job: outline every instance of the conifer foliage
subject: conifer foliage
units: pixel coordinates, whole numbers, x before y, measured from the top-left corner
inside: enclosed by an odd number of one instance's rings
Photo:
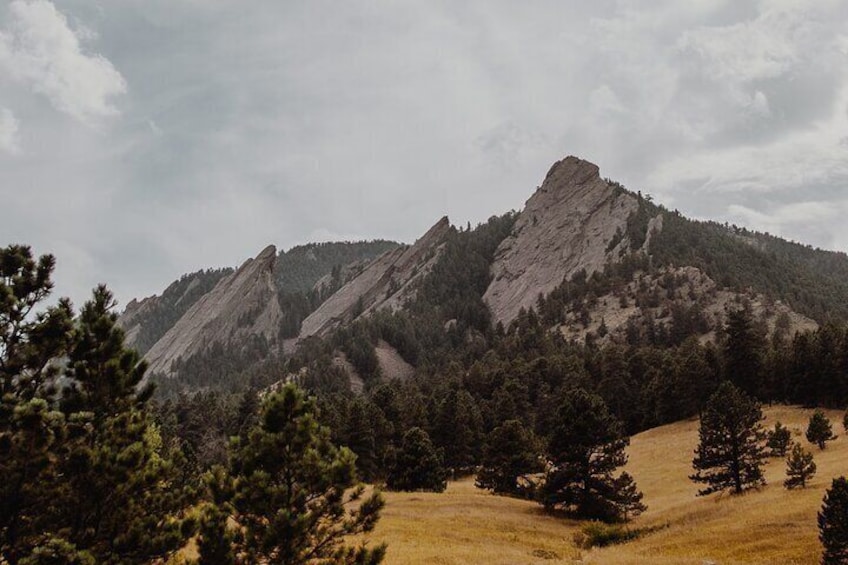
[[[612,473],[627,462],[625,450],[630,440],[624,433],[622,424],[612,416],[602,399],[581,389],[574,389],[565,393],[548,447],[548,455],[551,465],[541,489],[541,501],[548,510],[563,510],[576,516],[607,521],[614,521],[638,514],[647,508],[641,503],[642,495],[635,487],[632,477],[625,473],[617,478]]]
[[[779,421],[775,423],[774,428],[768,432],[767,446],[769,450],[769,456],[774,457],[785,457],[791,443],[791,433],[789,429],[782,425]]]
[[[735,494],[765,484],[762,467],[765,456],[763,447],[764,433],[761,426],[762,414],[759,404],[726,380],[709,399],[701,416],[699,434],[700,441],[695,453],[693,464],[696,474],[689,476],[693,481],[707,485],[697,495],[705,495],[730,489]]]
[[[844,477],[834,478],[831,487],[827,490],[823,501],[823,505],[818,515],[819,538],[823,546],[822,565],[843,565],[848,562],[848,480]]]
[[[826,442],[833,440],[836,436],[832,433],[832,425],[822,410],[816,410],[810,419],[806,433],[806,437],[808,441],[816,445],[823,451],[826,446]]]
[[[446,472],[444,468],[442,454],[434,447],[428,433],[419,427],[413,427],[404,434],[401,446],[396,455],[396,460],[389,472],[387,479],[387,488],[399,491],[424,491],[443,492],[446,487]]]
[[[247,441],[235,440],[228,474],[218,467],[207,479],[217,508],[208,514],[203,529],[208,535],[201,540],[201,559],[207,563],[228,559],[231,554],[236,564],[271,563],[294,565],[311,563],[372,565],[380,562],[385,554],[385,546],[369,549],[364,545],[346,546],[345,537],[369,531],[375,526],[384,501],[378,492],[363,499],[364,487],[356,486],[355,455],[347,448],[339,448],[331,443],[329,429],[319,424],[314,400],[292,383],[265,399],[259,425],[249,433]],[[224,522],[229,514],[238,526],[232,537],[232,551],[228,552],[213,536],[227,535]]]
[[[522,490],[518,483],[519,477],[523,475],[541,470],[539,451],[535,449],[537,441],[533,436],[532,432],[526,429],[520,420],[508,420],[493,430],[488,436],[482,460],[482,467],[478,474],[476,481],[476,487],[487,489],[499,494],[520,494]]]
[[[135,352],[124,348],[123,333],[115,324],[112,294],[103,286],[96,288],[92,300],[84,305],[76,322],[67,299],[39,314],[35,309],[49,295],[54,261],[49,255],[35,261],[28,246],[11,246],[0,250],[0,479],[0,563],[65,563],[144,564],[169,555],[181,546],[190,532],[190,524],[181,515],[191,502],[191,490],[178,480],[171,454],[165,452],[157,430],[145,408],[151,389],[139,387],[145,368]]]
[[[788,489],[793,489],[798,487],[805,488],[809,480],[815,475],[816,469],[812,454],[803,450],[800,444],[795,443],[791,452],[787,458],[787,468],[786,470],[787,478],[784,482],[784,486]]]

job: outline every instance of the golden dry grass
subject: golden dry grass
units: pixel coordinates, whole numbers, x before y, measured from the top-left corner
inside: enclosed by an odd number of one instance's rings
[[[807,489],[789,492],[783,488],[785,462],[772,458],[766,468],[767,487],[741,496],[718,495],[695,497],[698,486],[688,480],[694,448],[697,443],[698,421],[679,422],[633,436],[627,468],[643,491],[648,511],[632,523],[634,527],[668,526],[661,530],[624,545],[586,551],[574,547],[573,537],[582,524],[545,515],[535,503],[491,495],[474,488],[472,480],[452,482],[444,494],[386,493],[387,505],[370,543],[388,542],[387,565],[436,564],[524,564],[585,563],[619,565],[652,564],[665,565],[714,563],[724,565],[747,563],[786,565],[819,563],[820,552],[815,518],[825,491],[833,477],[848,473],[848,440],[841,436],[822,451],[806,442],[802,434],[811,411],[792,407],[765,408],[766,426],[778,419],[793,430],[794,439],[813,452],[819,471]],[[829,411],[835,432],[842,435],[841,412]]]

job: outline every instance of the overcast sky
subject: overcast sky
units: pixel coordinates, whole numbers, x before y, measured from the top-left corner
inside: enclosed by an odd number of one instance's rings
[[[57,255],[57,291],[80,303],[97,282],[107,282],[124,305],[130,298],[157,293],[181,274],[206,267],[234,266],[272,242],[282,249],[310,241],[382,238],[411,242],[445,213],[456,224],[474,223],[523,205],[554,161],[572,153],[599,164],[602,174],[693,216],[734,222],[831,249],[848,250],[848,4],[845,0],[462,1],[99,0],[0,0],[0,246],[17,241]]]

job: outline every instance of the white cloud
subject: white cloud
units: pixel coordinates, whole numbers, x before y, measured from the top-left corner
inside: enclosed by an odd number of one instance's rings
[[[18,122],[11,110],[0,107],[0,151],[5,151],[12,154],[16,154],[19,150],[18,133]]]
[[[0,33],[0,67],[8,76],[47,97],[55,108],[83,122],[90,123],[97,119],[116,115],[118,111],[111,101],[113,97],[127,92],[126,80],[103,55],[86,53],[81,44],[80,39],[91,39],[92,33],[85,28],[76,32],[69,27],[66,17],[48,0],[14,0],[8,7],[9,22]]]

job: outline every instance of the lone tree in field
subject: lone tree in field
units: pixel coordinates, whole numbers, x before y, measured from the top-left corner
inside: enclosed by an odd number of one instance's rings
[[[787,477],[784,482],[784,486],[788,489],[793,489],[797,487],[805,488],[807,483],[816,473],[816,466],[813,460],[813,455],[802,448],[800,444],[794,444],[791,452],[787,458],[787,467],[786,471]]]
[[[442,455],[433,445],[428,434],[422,429],[418,427],[413,427],[404,434],[401,446],[396,455],[395,461],[389,472],[386,485],[388,489],[399,491],[426,491],[441,492],[445,490],[447,473],[444,468]]]
[[[219,510],[207,513],[202,530],[210,535],[225,535],[226,529],[222,522],[230,515],[237,526],[233,535],[231,553],[213,539],[200,539],[201,562],[213,563],[234,556],[237,564],[268,563],[299,565],[318,563],[329,565],[354,564],[373,565],[382,561],[386,547],[379,546],[371,550],[362,545],[350,546],[345,543],[348,536],[370,531],[375,526],[384,503],[379,492],[363,499],[363,488],[356,483],[355,456],[348,448],[339,448],[331,443],[329,429],[319,424],[314,400],[293,384],[288,384],[280,391],[269,396],[263,404],[259,425],[250,431],[246,443],[235,439],[228,473],[219,468],[208,476],[208,483]]]
[[[845,477],[833,479],[831,488],[827,490],[823,501],[823,505],[818,515],[819,538],[823,546],[822,565],[843,565],[848,562],[848,482]]]
[[[524,427],[520,420],[508,420],[493,430],[488,437],[483,456],[482,467],[477,476],[476,487],[490,490],[498,494],[521,494],[522,491],[518,484],[518,477],[541,470],[539,452],[536,448],[537,441],[531,432]]]
[[[614,521],[638,514],[646,509],[641,502],[641,495],[631,477],[625,473],[617,478],[613,476],[614,471],[628,461],[624,450],[630,443],[620,422],[612,416],[602,399],[581,389],[576,389],[566,393],[558,412],[555,426],[548,447],[548,457],[551,465],[540,493],[540,501],[548,510],[563,510],[576,516],[607,521]]]
[[[765,456],[763,447],[764,433],[761,426],[762,414],[759,404],[726,380],[709,399],[701,416],[699,434],[700,441],[692,464],[696,472],[689,479],[707,485],[697,493],[700,496],[731,489],[734,494],[765,484],[762,467]]]
[[[784,426],[778,420],[773,429],[768,432],[767,446],[769,450],[769,457],[785,457],[791,443],[791,433],[789,429]]]
[[[823,451],[826,446],[826,442],[832,440],[836,437],[833,433],[831,423],[822,410],[817,409],[811,417],[806,432],[806,437],[809,442],[817,445]]]

